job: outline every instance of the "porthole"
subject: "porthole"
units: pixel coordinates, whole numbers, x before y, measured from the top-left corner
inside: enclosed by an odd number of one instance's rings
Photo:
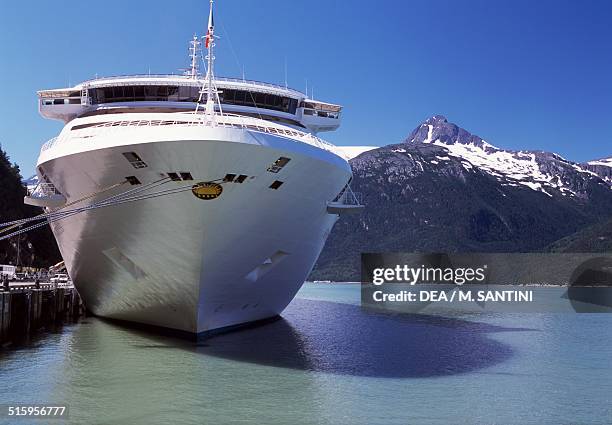
[[[276,180],[268,187],[275,190],[276,190],[284,183],[281,181]]]
[[[267,168],[267,171],[273,173],[277,173],[282,170],[282,168],[292,159],[285,157],[279,157],[274,163]]]
[[[142,168],[146,168],[147,164],[134,152],[125,152],[121,154],[130,162],[130,163],[133,167],[137,169]]]
[[[169,172],[168,175],[172,181],[181,181],[181,178],[177,173],[173,172]]]
[[[137,185],[142,184],[136,176],[129,176],[125,179],[132,185]]]
[[[191,173],[187,172],[179,172],[181,179],[185,181],[192,180],[193,180]]]

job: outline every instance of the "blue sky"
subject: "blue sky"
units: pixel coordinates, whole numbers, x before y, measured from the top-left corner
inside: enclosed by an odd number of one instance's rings
[[[440,114],[495,145],[506,148],[551,150],[576,161],[612,156],[612,1],[508,1],[504,0],[342,1],[216,0],[216,32],[223,37],[217,44],[217,75],[241,76],[243,65],[247,78],[282,83],[286,57],[289,85],[303,91],[307,80],[317,98],[345,105],[343,124],[337,132],[321,135],[339,145],[381,145],[400,142],[417,125],[431,115]],[[187,44],[194,31],[204,32],[208,5],[205,0],[172,2],[106,0],[102,2],[67,0],[30,2],[5,0],[0,6],[0,78],[3,90],[0,106],[0,142],[28,176],[33,170],[40,145],[59,131],[62,123],[38,117],[35,90],[54,88],[98,76],[137,73],[170,73],[187,66]]]

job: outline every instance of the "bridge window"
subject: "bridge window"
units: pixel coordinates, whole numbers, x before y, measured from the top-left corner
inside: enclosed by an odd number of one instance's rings
[[[157,101],[190,102],[198,102],[200,87],[196,86],[141,85],[133,86],[125,86],[94,88],[88,89],[92,104],[122,102]],[[222,102],[226,104],[261,108],[296,114],[298,103],[297,99],[278,95],[223,88],[221,95]],[[201,101],[206,101],[205,94]]]
[[[178,89],[178,101],[183,102],[194,102],[198,101],[200,88],[199,87],[181,86]]]
[[[222,103],[232,105],[256,107],[258,108],[275,110],[292,114],[296,113],[298,100],[292,98],[270,94],[223,88],[221,96],[222,100]]]
[[[300,107],[304,108],[303,115],[312,115],[320,117],[338,119],[341,111],[341,107],[337,105],[329,104],[314,102],[301,102]]]
[[[134,100],[137,101],[143,101],[145,100],[144,87],[142,86],[135,86],[133,87],[134,91]]]
[[[123,86],[99,88],[90,88],[89,93],[93,104],[121,102],[156,101],[187,101],[192,102],[197,101],[198,91],[198,87],[183,87],[162,85],[160,86]]]

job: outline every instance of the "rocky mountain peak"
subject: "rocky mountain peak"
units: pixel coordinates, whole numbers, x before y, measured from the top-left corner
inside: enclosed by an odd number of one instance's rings
[[[471,133],[455,124],[448,121],[446,117],[442,115],[434,115],[426,120],[411,132],[404,143],[434,143],[446,145],[458,144],[471,145],[481,147],[490,146],[480,137]]]
[[[433,116],[424,121],[423,124],[432,125],[436,126],[444,123],[448,123],[448,121],[446,117],[442,115],[433,115]]]
[[[413,130],[403,143],[406,148],[427,145],[434,145],[446,151],[448,156],[459,159],[467,171],[476,168],[489,174],[498,180],[504,186],[523,186],[550,196],[557,194],[582,198],[588,197],[590,183],[597,184],[597,180],[609,186],[612,181],[612,167],[608,166],[607,160],[594,161],[587,164],[578,164],[567,160],[555,153],[542,151],[519,151],[495,147],[476,135],[449,121],[443,115],[434,115],[426,120]],[[433,159],[434,165],[445,155],[438,155]]]

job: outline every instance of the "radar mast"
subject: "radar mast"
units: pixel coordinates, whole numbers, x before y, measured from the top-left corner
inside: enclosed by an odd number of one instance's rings
[[[213,11],[213,0],[210,0],[210,7],[207,32],[205,38],[205,47],[207,50],[207,54],[205,58],[207,62],[207,70],[203,85],[200,93],[195,112],[197,113],[202,105],[203,95],[206,93],[205,114],[210,117],[214,117],[215,111],[215,102],[219,107],[219,112],[222,114],[221,104],[218,91],[215,84],[214,73],[214,62],[215,58],[214,53],[215,41]]]

